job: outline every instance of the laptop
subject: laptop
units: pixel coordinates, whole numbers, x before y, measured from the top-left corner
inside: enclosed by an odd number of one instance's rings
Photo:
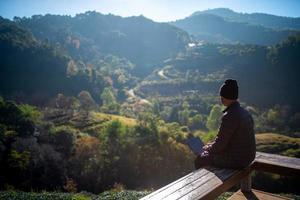
[[[204,144],[199,137],[196,137],[191,134],[186,141],[186,143],[195,155],[200,155],[203,151],[202,147],[203,149]]]

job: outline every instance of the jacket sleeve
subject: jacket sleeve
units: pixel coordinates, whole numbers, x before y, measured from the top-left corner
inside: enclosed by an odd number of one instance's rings
[[[226,148],[231,138],[237,129],[238,125],[238,121],[237,118],[227,113],[222,117],[220,128],[219,128],[217,136],[211,146],[207,151],[212,154],[217,153],[223,152]]]

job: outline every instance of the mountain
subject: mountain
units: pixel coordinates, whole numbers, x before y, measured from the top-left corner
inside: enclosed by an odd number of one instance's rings
[[[222,17],[223,18],[228,21],[230,21],[246,23],[265,26],[266,27],[278,29],[295,29],[299,30],[300,28],[300,19],[298,16],[297,18],[289,17],[278,16],[269,14],[261,13],[254,13],[250,14],[246,13],[239,13],[227,8],[218,8],[214,9],[211,9],[203,11],[198,11],[192,14],[192,16],[195,16],[201,14],[211,14]]]
[[[88,12],[74,17],[54,15],[37,15],[30,18],[16,18],[12,21],[1,18],[0,28],[1,80],[0,95],[7,96],[27,96],[55,96],[59,93],[75,96],[83,90],[88,91],[95,100],[101,103],[101,96],[104,89],[110,98],[121,103],[127,102],[128,93],[132,98],[132,90],[140,97],[151,99],[156,93],[168,96],[172,96],[193,90],[199,90],[202,96],[213,94],[217,95],[218,87],[225,78],[236,78],[245,90],[241,94],[241,99],[248,104],[260,107],[271,107],[277,104],[284,105],[290,105],[299,110],[299,95],[295,92],[299,86],[299,80],[297,76],[299,72],[299,36],[292,36],[283,42],[272,46],[261,46],[245,44],[207,44],[195,43],[195,47],[187,47],[190,39],[187,33],[169,24],[163,23],[156,23],[142,16],[124,18],[112,15],[104,15],[94,12]],[[209,14],[200,14],[184,19],[190,22],[200,22],[216,33],[223,28],[222,35],[208,35],[212,39],[217,36],[222,41],[225,36],[233,38],[230,42],[237,41],[268,42],[278,36],[285,37],[283,33],[290,33],[289,30],[281,31],[276,31],[269,29],[271,35],[259,32],[267,28],[247,24],[227,21],[220,17]],[[253,29],[257,31],[258,36],[254,37]],[[239,29],[231,31],[239,25]],[[200,26],[194,26],[197,31]],[[236,34],[240,30],[243,34]]]
[[[275,44],[283,40],[289,36],[297,33],[297,31],[291,30],[275,30],[271,28],[267,28],[261,25],[256,25],[243,22],[229,21],[222,17],[218,16],[214,14],[202,13],[197,13],[199,14],[194,14],[189,17],[170,23],[186,31],[192,35],[196,36],[196,39],[214,43],[240,43],[249,44],[266,45],[270,45]]]
[[[136,70],[142,69],[146,70],[158,64],[169,57],[175,55],[179,52],[185,50],[186,45],[190,41],[189,36],[186,32],[167,23],[157,23],[142,16],[121,18],[122,17],[109,14],[105,15],[95,12],[87,12],[83,14],[79,14],[74,17],[54,15],[37,15],[30,18],[15,18],[16,23],[32,32],[35,37],[42,40],[46,40],[53,44],[58,44],[66,48],[70,51],[72,56],[82,59],[84,61],[90,61],[95,59],[100,54],[112,54],[117,56],[126,58],[137,66]],[[75,43],[75,48],[70,47],[69,43]]]

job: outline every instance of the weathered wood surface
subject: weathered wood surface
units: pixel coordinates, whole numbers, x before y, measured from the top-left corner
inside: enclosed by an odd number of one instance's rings
[[[240,190],[233,194],[228,200],[292,200],[289,198],[285,197],[269,193],[268,193],[261,191],[252,189],[251,192],[243,192]]]
[[[222,193],[230,188],[237,183],[243,178],[247,176],[250,172],[250,167],[243,170],[221,169],[212,168],[208,169],[201,169],[197,170],[178,180],[173,182],[166,186],[150,194],[142,199],[143,200],[176,199],[213,199],[218,196]]]
[[[253,171],[254,170],[268,172],[279,174],[281,175],[296,176],[300,179],[300,159],[277,155],[275,154],[271,154],[259,152],[257,152],[255,161],[252,166]]]
[[[257,152],[255,161],[248,167],[244,169],[240,170],[227,169],[209,168],[198,169],[183,177],[148,195],[141,200],[158,200],[162,199],[167,200],[179,199],[182,200],[186,199],[190,200],[207,199],[213,199],[217,197],[222,193],[226,191],[236,184],[243,180],[247,179],[252,170],[257,170],[276,173],[284,175],[291,175],[299,177],[300,167],[300,159],[287,157],[278,155],[265,153]],[[249,186],[252,186],[248,179]]]

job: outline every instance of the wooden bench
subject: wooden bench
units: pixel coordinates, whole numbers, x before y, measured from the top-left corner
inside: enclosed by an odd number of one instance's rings
[[[252,164],[246,168],[241,170],[213,168],[204,168],[196,170],[185,176],[142,198],[142,200],[177,199],[187,199],[191,200],[196,199],[214,199],[238,183],[241,183],[241,192],[251,192],[251,171],[254,170],[276,173],[284,175],[290,175],[300,177],[300,159],[258,152],[256,154],[256,158]]]
[[[274,173],[282,175],[293,176],[297,176],[299,179],[300,175],[300,159],[277,155],[275,154],[271,154],[259,152],[257,152],[255,161],[253,164],[252,169],[257,171],[261,171]]]

